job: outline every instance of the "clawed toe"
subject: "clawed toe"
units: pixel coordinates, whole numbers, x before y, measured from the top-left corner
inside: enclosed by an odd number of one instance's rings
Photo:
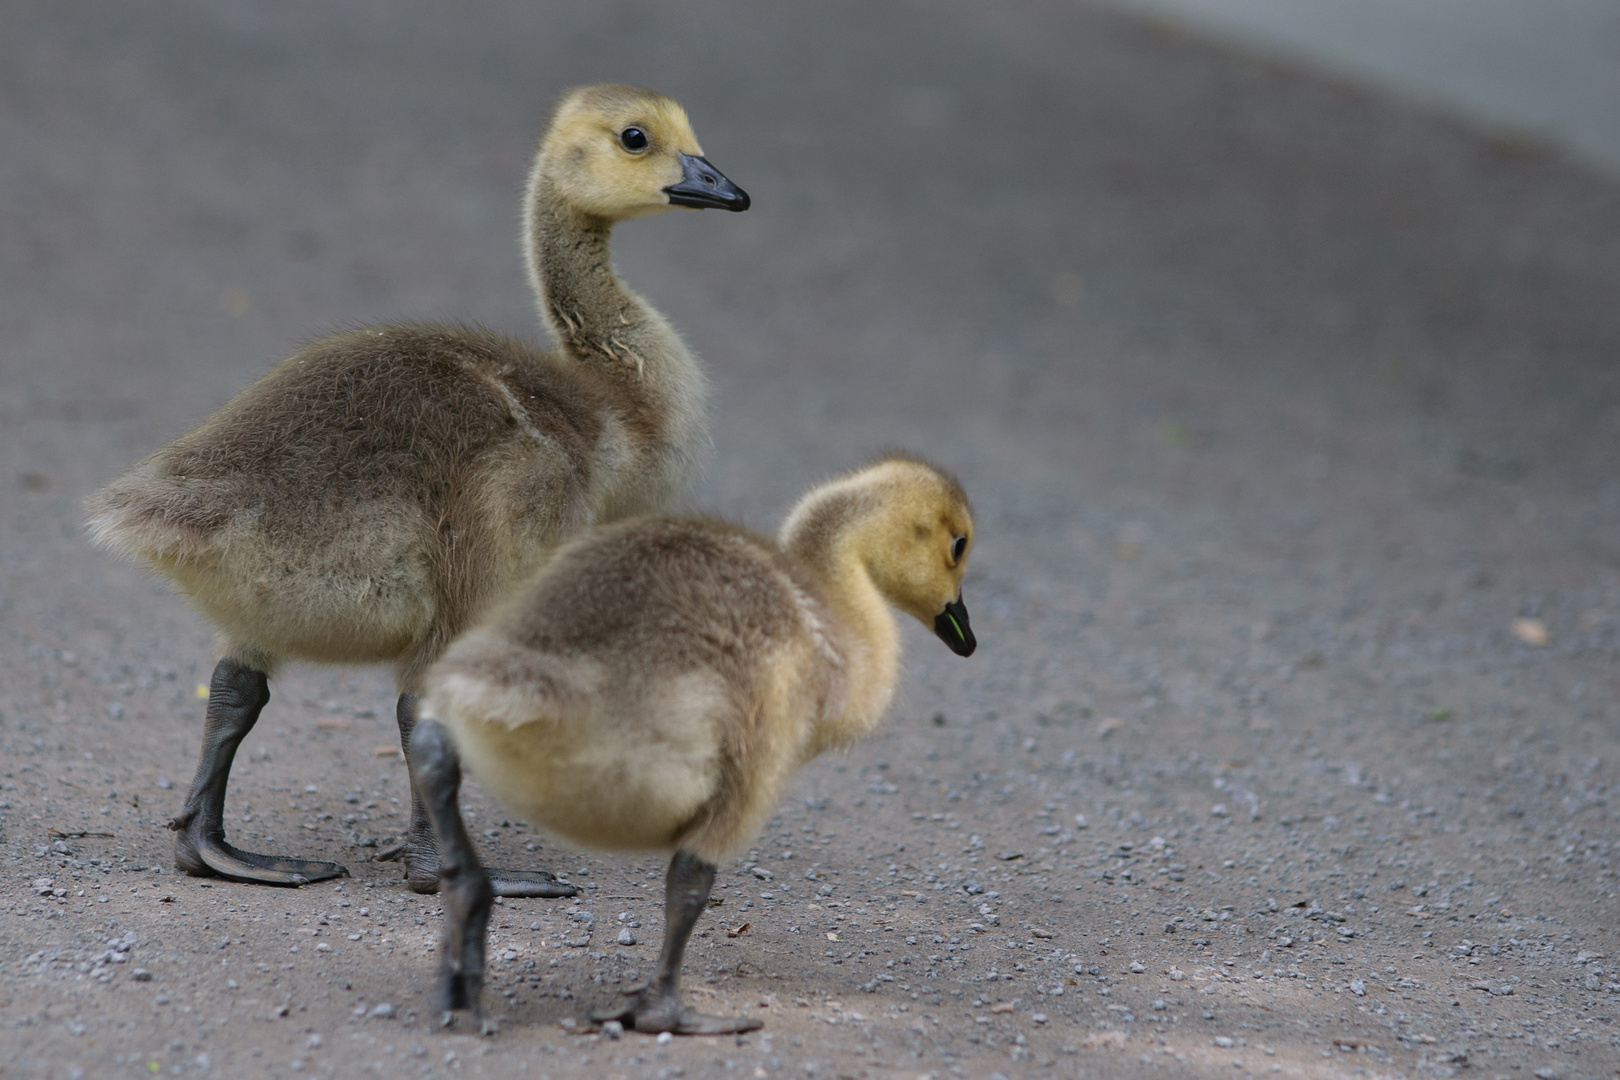
[[[381,862],[396,861],[409,854],[411,847],[409,841],[401,840],[377,851],[372,857],[372,861]]]
[[[427,895],[439,892],[439,862],[436,849],[430,843],[423,844],[411,839],[403,839],[381,850],[373,857],[373,861],[384,862],[400,861],[403,865],[403,876],[409,888],[415,893]]]

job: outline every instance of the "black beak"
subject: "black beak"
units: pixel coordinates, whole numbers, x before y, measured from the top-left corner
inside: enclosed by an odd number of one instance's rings
[[[942,612],[936,618],[934,624],[935,633],[958,655],[965,657],[972,655],[976,648],[976,639],[970,627],[968,614],[963,602],[960,598],[947,604]]]
[[[680,153],[679,157],[683,168],[683,177],[680,182],[663,189],[672,205],[696,208],[716,208],[740,212],[748,209],[751,204],[750,197],[702,157]]]

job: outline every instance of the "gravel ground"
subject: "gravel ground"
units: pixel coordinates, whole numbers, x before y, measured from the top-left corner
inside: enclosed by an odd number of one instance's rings
[[[0,753],[0,1075],[907,1077],[1358,1076],[1613,1077],[1620,1062],[1615,826],[1620,734],[1620,366],[1620,189],[1557,159],[1082,4],[729,6],[287,4],[22,2],[0,14]],[[764,1030],[736,1040],[585,1035],[582,1018],[648,974],[658,943],[661,862],[564,852],[471,791],[472,824],[492,861],[554,867],[584,887],[578,902],[505,902],[493,919],[492,1039],[437,1033],[427,1012],[440,910],[367,857],[401,830],[405,792],[385,672],[290,671],[237,762],[227,822],[247,846],[346,862],[353,879],[285,891],[177,876],[168,831],[197,757],[208,632],[169,589],[88,549],[78,503],[96,485],[192,424],[307,336],[358,320],[454,315],[521,332],[535,325],[512,235],[527,150],[560,88],[625,78],[680,96],[712,159],[755,197],[748,215],[675,215],[621,228],[615,251],[624,276],[672,317],[707,360],[716,386],[716,454],[698,501],[768,528],[807,484],[890,443],[916,448],[959,470],[980,511],[967,595],[982,649],[964,662],[912,627],[905,687],[883,734],[807,770],[748,858],[727,869],[686,965],[697,1004],[763,1016]]]

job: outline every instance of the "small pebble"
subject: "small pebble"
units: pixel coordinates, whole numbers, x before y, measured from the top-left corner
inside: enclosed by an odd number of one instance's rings
[[[637,939],[630,929],[624,928],[619,931],[616,939],[618,944],[622,946],[629,946],[637,944]]]
[[[137,968],[131,972],[131,977],[134,981],[141,982],[147,982],[151,981],[153,977],[151,972],[145,969]]]
[[[384,1002],[378,1004],[371,1009],[370,1014],[373,1018],[390,1019],[395,1016],[395,1007],[390,1003]]]
[[[621,1038],[623,1034],[623,1027],[622,1023],[616,1020],[610,1020],[603,1023],[601,1027],[601,1033],[611,1040],[617,1040]]]
[[[1533,646],[1540,647],[1548,644],[1550,637],[1546,624],[1540,619],[1524,617],[1512,619],[1511,628],[1514,634],[1521,642]]]
[[[662,1046],[670,1044],[673,1040],[673,1033],[666,1031],[658,1034],[656,1041],[658,1045]]]

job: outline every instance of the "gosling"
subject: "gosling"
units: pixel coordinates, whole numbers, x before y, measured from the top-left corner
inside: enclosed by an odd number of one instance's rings
[[[339,863],[247,853],[226,842],[222,814],[233,755],[269,699],[268,680],[286,660],[394,665],[401,745],[408,745],[421,675],[452,639],[543,562],[558,543],[590,525],[669,506],[682,491],[707,441],[706,384],[698,363],[663,317],[618,280],[608,261],[613,223],[682,207],[746,210],[751,200],[706,160],[681,106],[663,95],[618,84],[575,89],[561,101],[537,150],[524,201],[523,248],[541,316],[560,345],[550,352],[476,327],[405,324],[357,329],[320,340],[277,366],[195,430],[156,452],[89,500],[92,539],[167,576],[216,629],[220,659],[211,680],[200,764],[182,811],[172,822],[179,870],[252,882],[297,885],[348,873]],[[386,855],[405,859],[405,879],[418,893],[437,890],[437,855],[414,775],[407,838]],[[497,894],[562,897],[576,892],[547,872],[493,871]]]
[[[592,1014],[647,1033],[716,1034],[756,1029],[757,1018],[703,1016],[683,1006],[678,983],[687,939],[708,900],[718,865],[752,842],[797,770],[826,749],[847,745],[876,726],[890,702],[897,676],[899,641],[891,604],[928,625],[960,656],[977,647],[960,591],[974,529],[968,501],[956,479],[918,458],[892,456],[812,490],[792,509],[775,542],[727,523],[662,516],[620,523],[570,543],[492,620],[457,641],[426,675],[422,717],[408,750],[438,837],[447,921],[436,994],[448,1024],[460,1010],[479,1011],[491,886],[457,810],[461,760],[509,808],[574,843],[615,850],[674,850],[666,881],[664,943],[655,978],[627,1007]]]

